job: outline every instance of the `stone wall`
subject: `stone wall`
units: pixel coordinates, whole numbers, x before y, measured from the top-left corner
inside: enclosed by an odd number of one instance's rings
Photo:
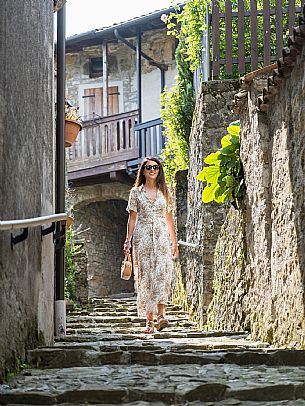
[[[245,262],[246,249],[245,240],[245,219],[243,213],[231,207],[229,210],[225,221],[221,228],[218,238],[214,253],[214,265],[213,298],[208,310],[208,327],[211,329],[221,330],[240,331],[249,330],[247,312],[244,306],[244,299],[247,289],[247,284],[251,279],[246,277]]]
[[[290,76],[281,79],[282,85],[267,114],[260,112],[258,108],[258,98],[262,93],[262,85],[267,87],[267,81],[255,80],[251,84],[246,104],[241,109],[241,156],[244,168],[246,188],[245,209],[241,215],[244,219],[244,232],[243,236],[234,229],[238,224],[223,228],[223,240],[237,240],[244,239],[244,264],[240,269],[231,267],[226,282],[227,292],[221,295],[222,308],[210,308],[216,326],[221,327],[218,320],[223,319],[222,327],[235,329],[248,328],[253,337],[282,345],[305,346],[305,319],[304,315],[305,301],[304,293],[305,271],[305,219],[304,212],[305,190],[304,182],[305,162],[305,113],[304,90],[305,74],[304,63],[305,47],[297,58]],[[217,279],[224,279],[226,255],[218,257],[220,275]],[[235,301],[226,301],[225,296],[235,297]],[[243,314],[239,311],[241,306]]]
[[[188,171],[186,170],[184,171],[178,171],[176,174],[176,185],[175,192],[176,210],[175,214],[177,229],[177,234],[178,240],[186,241],[186,236],[187,232],[186,228],[187,216],[187,207],[188,187],[188,183],[187,179],[188,175]],[[184,285],[186,284],[186,260],[185,249],[180,246],[179,249],[180,252],[179,259],[181,278]]]
[[[54,170],[53,87],[53,0],[29,0],[25,2],[12,0],[1,4],[0,23],[0,66],[1,70],[0,81],[0,220],[23,219],[54,213],[54,191],[53,174]],[[40,227],[29,229],[29,235],[26,241],[16,245],[12,251],[10,244],[11,231],[0,231],[0,376],[8,369],[16,367],[17,363],[24,360],[26,349],[35,347],[39,341],[51,344],[53,339],[54,266],[53,261],[54,253],[52,235],[47,235],[41,240]],[[19,234],[21,230],[14,230],[13,235]]]
[[[89,293],[88,286],[87,267],[88,269],[88,255],[83,246],[78,253],[73,256],[74,266],[75,264],[75,296],[76,302],[82,306],[86,306],[88,302]],[[77,245],[77,240],[76,243]]]
[[[204,165],[203,160],[208,154],[217,150],[221,146],[220,140],[226,133],[226,128],[236,117],[231,112],[231,100],[238,87],[238,81],[212,81],[203,84],[197,102],[192,131],[190,138],[190,162],[188,178],[187,217],[185,238],[187,242],[198,244],[197,248],[180,247],[180,254],[182,267],[181,272],[184,282],[185,292],[189,310],[202,326],[206,323],[206,310],[212,298],[212,284],[214,273],[213,255],[220,228],[225,219],[226,209],[216,203],[203,204],[201,197],[204,184],[196,179],[197,175]]]

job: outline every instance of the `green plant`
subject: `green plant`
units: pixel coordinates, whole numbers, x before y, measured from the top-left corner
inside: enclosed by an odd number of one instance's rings
[[[81,248],[81,244],[75,244],[74,239],[75,233],[71,226],[66,232],[65,260],[65,298],[72,301],[76,300],[75,272],[76,270],[74,262],[74,256],[79,252]]]
[[[74,302],[76,298],[75,273],[76,270],[74,262],[74,256],[79,252],[81,248],[81,244],[75,244],[75,237],[77,233],[73,228],[73,226],[68,227],[66,230],[65,259],[65,298]],[[65,198],[66,204],[65,202],[66,210],[67,214],[71,217],[73,217],[73,190],[70,188],[66,178]],[[67,175],[67,169],[66,172]]]
[[[207,7],[211,13],[211,2],[207,0],[187,0],[183,9],[181,5],[177,5],[175,12],[170,13],[167,19],[168,34],[179,38],[180,32],[185,36],[186,47],[185,51],[186,55],[186,60],[189,62],[191,71],[195,71],[199,67],[202,47],[202,32],[205,28],[205,18]],[[245,28],[244,36],[245,46],[245,56],[251,55],[251,26],[250,24],[251,16],[249,15],[244,18]],[[220,59],[224,59],[226,50],[226,33],[225,20],[221,17],[219,22],[220,42]],[[263,17],[261,14],[257,19],[258,42],[259,54],[263,56],[264,38],[265,33]],[[232,47],[233,57],[237,57],[239,47],[238,44],[238,19],[232,18]],[[272,56],[276,54],[276,27],[277,25],[276,16],[272,15],[270,19],[270,29],[271,39],[270,43]],[[227,75],[225,66],[221,66],[219,79],[236,78],[240,76],[237,68],[234,64],[232,75]],[[283,18],[283,36],[284,44],[287,42],[289,34],[288,25],[288,16],[286,13]],[[221,14],[225,11],[226,0],[219,0],[218,3]],[[238,11],[238,1],[234,0],[232,2],[232,12]],[[257,0],[257,9],[262,10],[264,6],[264,0]],[[250,0],[244,0],[244,6],[245,10],[250,10]],[[276,4],[276,0],[270,0],[270,8],[275,10]],[[289,4],[289,0],[283,0],[282,7],[287,9]],[[251,66],[249,62],[246,65],[246,72],[251,71]],[[295,5],[301,7],[301,1],[297,0]],[[210,49],[212,49],[212,38],[210,38]]]
[[[178,73],[175,86],[169,91],[165,90],[161,96],[161,106],[162,104],[161,116],[163,120],[163,125],[165,129],[164,134],[166,138],[165,147],[162,153],[162,157],[164,161],[164,168],[168,180],[172,183],[174,175],[177,170],[182,170],[188,168],[188,142],[192,124],[192,119],[195,103],[195,98],[193,86],[193,76],[190,70],[189,64],[185,59],[185,49],[186,45],[182,33],[179,38],[179,43],[175,55]]]
[[[79,112],[79,108],[75,106],[72,106],[67,100],[65,103],[65,119],[67,120],[71,120],[75,121],[80,124],[82,123],[81,116],[80,118]]]
[[[202,193],[202,199],[205,204],[215,200],[218,203],[229,202],[237,209],[243,197],[244,187],[243,171],[240,159],[240,144],[239,137],[240,127],[239,120],[230,124],[227,128],[228,134],[221,139],[221,143],[222,147],[218,151],[207,156],[204,161],[208,166],[204,167],[202,171],[197,175],[197,179],[207,183]]]
[[[202,44],[202,32],[205,27],[205,17],[206,7],[209,2],[208,0],[188,0],[183,8],[179,5],[176,6],[176,11],[171,13],[168,18],[167,21],[168,34],[174,36],[179,39],[182,34],[185,40],[185,61],[189,63],[190,70],[193,72],[199,67]]]

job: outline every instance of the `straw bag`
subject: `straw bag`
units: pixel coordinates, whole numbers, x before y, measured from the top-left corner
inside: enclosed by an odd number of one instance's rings
[[[121,279],[128,280],[130,279],[132,272],[132,265],[131,256],[129,253],[128,256],[127,254],[122,262],[121,269]]]

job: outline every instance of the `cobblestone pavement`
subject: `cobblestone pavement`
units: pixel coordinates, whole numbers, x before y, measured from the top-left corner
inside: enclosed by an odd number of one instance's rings
[[[69,314],[67,322],[67,337],[56,342],[54,347],[38,348],[28,353],[28,362],[33,368],[25,370],[11,381],[0,386],[0,405],[18,406],[22,404],[33,405],[105,405],[115,404],[135,406],[192,405],[216,405],[220,406],[239,405],[249,406],[305,405],[305,351],[288,350],[271,348],[265,343],[251,341],[245,333],[221,332],[205,332],[197,330],[195,324],[189,321],[187,315],[177,306],[172,305],[168,307],[169,328],[153,335],[144,335],[145,320],[137,317],[134,297],[113,297],[94,300],[90,309]]]

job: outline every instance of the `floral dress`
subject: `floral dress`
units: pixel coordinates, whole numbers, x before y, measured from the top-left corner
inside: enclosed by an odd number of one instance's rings
[[[170,294],[173,276],[173,265],[171,245],[168,226],[165,218],[166,212],[172,211],[172,200],[168,205],[162,192],[158,189],[156,200],[152,201],[148,196],[142,184],[141,186],[132,188],[130,193],[128,205],[126,210],[130,213],[130,210],[137,212],[137,221],[134,232],[133,239],[133,249],[132,249],[134,269],[135,283],[137,294],[137,299],[138,317],[145,317],[148,312],[157,315],[157,304],[162,304],[166,305]]]

